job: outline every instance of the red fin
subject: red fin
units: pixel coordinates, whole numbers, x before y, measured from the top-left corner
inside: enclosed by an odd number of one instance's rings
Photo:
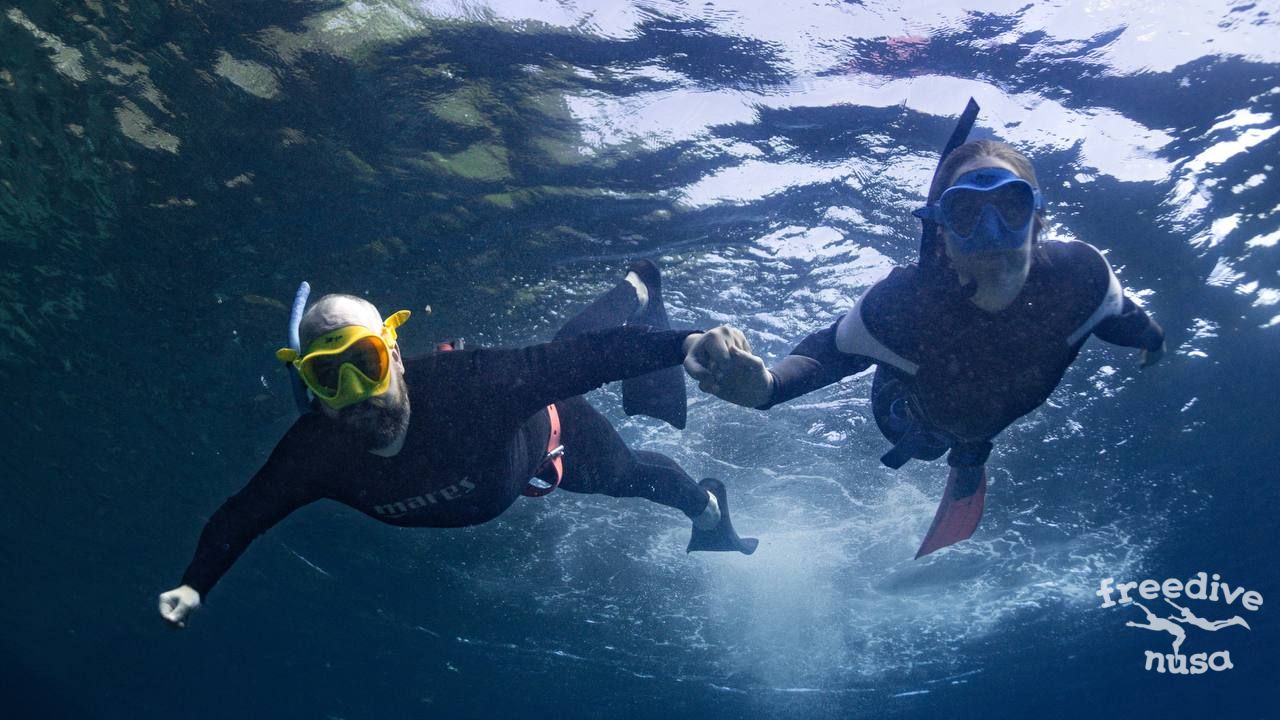
[[[984,467],[981,471],[981,475],[976,491],[966,497],[958,499],[955,497],[958,477],[957,469],[951,468],[944,493],[936,512],[933,522],[916,555],[917,559],[940,549],[967,539],[974,533],[982,516],[987,485],[987,477]]]

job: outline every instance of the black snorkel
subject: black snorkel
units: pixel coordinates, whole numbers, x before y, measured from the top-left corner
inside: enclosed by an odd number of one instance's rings
[[[980,108],[975,100],[971,97],[956,124],[950,137],[941,154],[934,175],[935,177],[950,154],[957,148],[965,143],[974,125]],[[922,218],[922,232],[918,262],[919,267],[926,270],[938,270],[938,260],[945,255],[938,246],[939,231],[937,223],[930,219]]]

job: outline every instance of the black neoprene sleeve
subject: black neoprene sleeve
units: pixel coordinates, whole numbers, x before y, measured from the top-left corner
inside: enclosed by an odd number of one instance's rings
[[[758,408],[765,411],[778,404],[808,393],[869,368],[875,361],[868,357],[843,353],[836,346],[836,329],[839,323],[838,319],[831,326],[811,334],[800,342],[791,353],[770,370],[775,380],[772,394],[768,402]]]
[[[1093,329],[1093,333],[1102,340],[1112,344],[1155,351],[1160,349],[1164,342],[1164,330],[1126,295],[1120,314],[1112,316],[1102,321]]]

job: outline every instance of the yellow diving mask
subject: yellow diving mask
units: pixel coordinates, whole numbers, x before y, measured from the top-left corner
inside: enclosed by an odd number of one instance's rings
[[[391,351],[397,345],[397,330],[410,316],[410,310],[401,310],[386,318],[380,333],[364,326],[352,325],[335,329],[316,338],[302,355],[290,348],[282,348],[276,352],[277,359],[292,365],[311,392],[332,409],[337,410],[387,392],[391,382]]]

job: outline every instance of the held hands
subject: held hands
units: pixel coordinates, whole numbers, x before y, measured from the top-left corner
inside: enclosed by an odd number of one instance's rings
[[[190,586],[184,585],[163,593],[159,597],[159,611],[162,617],[173,626],[179,628],[185,627],[186,617],[201,605],[200,593]]]
[[[692,342],[686,342],[686,357],[684,366],[689,375],[699,382],[700,389],[732,403],[753,408],[766,404],[772,395],[774,380],[762,359],[752,354],[750,345],[740,330],[729,326],[721,326],[703,334],[689,337]]]

